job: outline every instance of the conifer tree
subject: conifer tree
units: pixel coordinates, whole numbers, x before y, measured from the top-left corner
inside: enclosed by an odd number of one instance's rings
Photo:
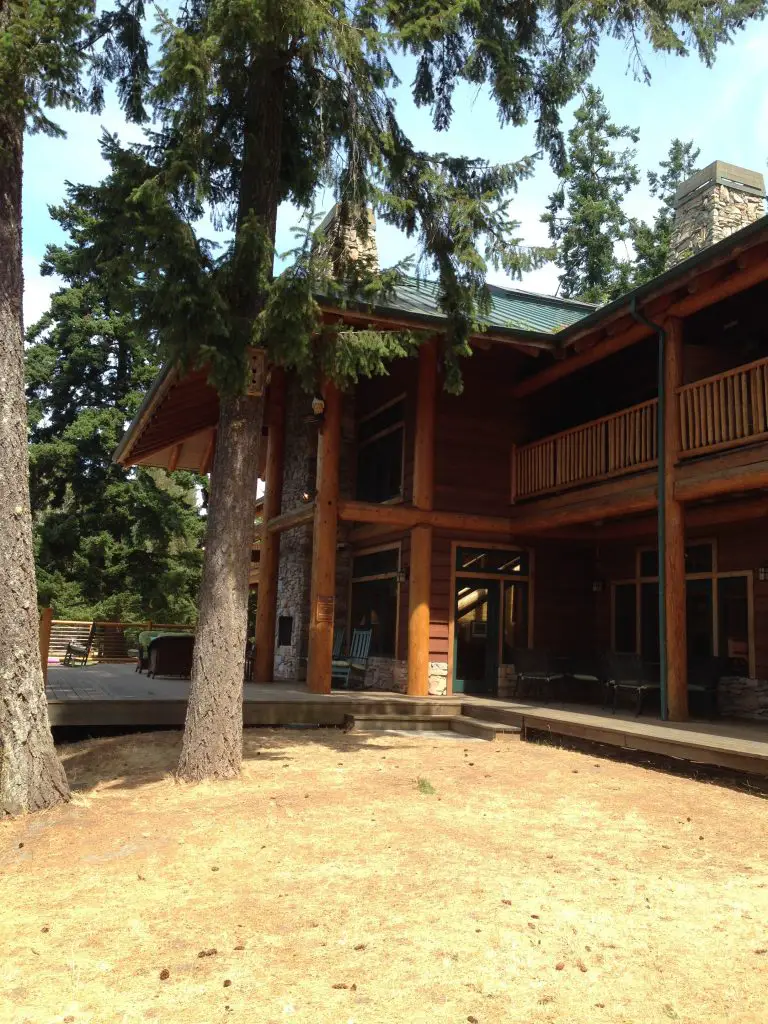
[[[220,393],[220,410],[190,700],[179,772],[183,779],[232,776],[239,771],[242,746],[241,709],[247,592],[247,547],[250,543],[262,404],[245,393],[248,346],[264,345],[272,362],[298,367],[308,383],[328,374],[344,382],[407,350],[411,340],[369,332],[323,332],[315,295],[328,284],[307,240],[292,271],[272,280],[277,209],[284,200],[309,208],[322,185],[334,189],[344,221],[367,232],[367,205],[374,204],[378,218],[405,231],[420,251],[421,267],[436,276],[448,327],[442,352],[448,387],[460,387],[458,360],[469,353],[468,338],[486,301],[485,272],[490,263],[515,274],[536,260],[515,243],[507,199],[534,164],[530,157],[499,167],[422,151],[404,134],[393,98],[393,54],[404,53],[414,60],[413,100],[430,111],[438,130],[451,124],[453,91],[460,82],[487,87],[503,124],[536,120],[536,143],[560,171],[564,163],[558,113],[591,73],[602,32],[633,41],[644,34],[654,48],[684,54],[690,46],[709,61],[717,44],[761,8],[761,0],[742,0],[724,9],[699,0],[588,3],[569,9],[547,2],[524,5],[497,0],[436,4],[429,0],[358,0],[354,2],[188,0],[176,21],[162,16],[160,62],[151,100],[157,128],[145,150],[111,150],[112,173],[98,201],[112,207],[118,194],[138,215],[129,244],[142,266],[143,315],[150,316],[169,358],[210,366],[210,378]],[[194,228],[206,211],[231,233],[231,244],[217,252]],[[369,296],[391,283],[355,269],[349,289]]]
[[[89,214],[71,191],[67,202],[50,213],[70,234],[71,242],[47,248],[43,274],[57,274],[66,284],[52,296],[50,309],[27,334],[27,386],[31,432],[31,491],[39,597],[62,618],[194,622],[201,567],[204,520],[199,511],[197,478],[188,473],[139,468],[129,472],[112,462],[114,450],[160,367],[156,341],[127,313],[119,311],[133,306],[129,279],[123,273],[122,249],[99,251],[97,271],[89,250]]]
[[[675,138],[670,145],[667,159],[660,162],[660,170],[648,172],[650,194],[659,201],[659,209],[651,225],[635,218],[630,225],[630,236],[635,252],[635,258],[632,270],[632,285],[637,286],[663,273],[666,268],[674,220],[674,199],[677,188],[695,173],[699,152],[692,141],[684,142]]]
[[[143,13],[140,0],[129,0],[97,17],[92,0],[3,0],[0,7],[0,275],[0,815],[46,807],[68,798],[68,785],[52,742],[38,648],[38,626],[28,482],[27,421],[24,393],[22,298],[21,208],[23,135],[25,130],[62,134],[48,114],[56,106],[98,109],[102,101],[105,78],[114,79],[126,108],[133,116],[141,117],[140,97],[146,82],[147,60],[140,24]],[[89,66],[94,74],[87,83],[82,75]]]
[[[556,248],[555,262],[560,269],[560,289],[564,296],[598,304],[603,303],[627,290],[631,271],[628,249],[625,258],[617,254],[617,247],[630,238],[631,224],[623,205],[626,195],[640,180],[633,147],[617,148],[622,140],[638,143],[638,130],[612,123],[601,90],[588,85],[582,103],[575,112],[575,123],[568,134],[565,165],[559,187],[550,197],[548,211],[543,217]]]

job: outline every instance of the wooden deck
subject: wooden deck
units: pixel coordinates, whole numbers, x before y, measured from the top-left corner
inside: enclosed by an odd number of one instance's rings
[[[526,701],[507,701],[467,696],[414,698],[387,692],[334,692],[329,695],[312,694],[296,683],[245,684],[244,689],[244,725],[249,726],[342,726],[347,715],[466,715],[486,721],[521,726],[523,737],[541,734],[573,738],[768,776],[768,724],[727,720],[668,723],[646,716],[638,718],[626,713],[613,714],[593,705],[544,705]],[[147,678],[126,665],[95,665],[84,668],[50,667],[48,684],[49,716],[53,727],[148,726],[183,726],[189,681]]]

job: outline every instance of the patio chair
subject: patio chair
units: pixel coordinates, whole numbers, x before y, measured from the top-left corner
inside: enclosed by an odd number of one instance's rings
[[[594,695],[595,688],[599,687],[604,694],[604,670],[600,657],[593,653],[579,653],[564,659],[566,681],[569,687],[573,686],[574,693],[568,695],[574,698],[579,697],[584,698],[585,691],[590,697]]]
[[[700,695],[709,717],[713,718],[718,716],[718,685],[721,678],[728,673],[729,659],[711,656],[703,658],[692,659],[688,665],[688,689],[689,695],[693,694]]]
[[[256,650],[255,643],[249,641],[246,645],[245,661],[244,666],[244,682],[253,682],[255,656]]]
[[[372,638],[372,629],[355,629],[352,634],[352,639],[349,654],[346,658],[340,658],[332,661],[332,682],[336,681],[341,688],[356,689],[362,688],[369,655]]]
[[[332,658],[334,661],[342,658],[343,654],[343,650],[345,631],[343,627],[335,627],[334,632]]]
[[[513,696],[519,697],[521,685],[525,688],[530,690],[531,696],[548,702],[552,694],[555,683],[563,681],[565,677],[565,670],[560,660],[554,658],[548,651],[540,649],[518,648],[514,654],[514,662],[517,679]]]
[[[652,680],[650,668],[640,656],[635,654],[610,652],[605,657],[605,680],[608,694],[612,696],[613,714],[617,710],[619,694],[624,690],[634,694],[636,699],[635,711],[636,717],[642,713],[646,696],[651,692],[660,692],[660,682]]]
[[[67,643],[63,664],[67,666],[83,666],[87,664],[88,659],[90,652],[94,634],[94,624],[91,624],[88,636],[85,642],[71,641]]]
[[[150,641],[148,649],[149,654],[148,677],[159,676],[177,676],[187,678],[191,677],[194,642],[194,635],[185,633],[159,635]]]

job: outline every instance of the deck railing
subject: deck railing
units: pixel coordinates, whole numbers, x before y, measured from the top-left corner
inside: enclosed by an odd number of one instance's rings
[[[513,500],[602,480],[651,467],[657,460],[657,398],[515,449],[513,453]]]
[[[685,385],[679,390],[682,453],[689,455],[701,454],[749,442],[768,435],[768,357],[726,372]]]

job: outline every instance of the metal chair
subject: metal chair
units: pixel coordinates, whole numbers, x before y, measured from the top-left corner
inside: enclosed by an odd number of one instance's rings
[[[563,669],[548,651],[540,649],[519,648],[515,651],[514,658],[517,679],[514,694],[516,698],[519,694],[521,685],[528,688],[532,691],[531,695],[546,702],[550,699],[554,683],[562,681],[566,676]]]
[[[649,668],[638,654],[610,652],[605,657],[605,681],[608,695],[612,694],[613,714],[617,709],[620,691],[634,692],[636,699],[635,713],[637,717],[642,713],[646,696],[649,692],[660,691],[660,682],[652,680]]]

